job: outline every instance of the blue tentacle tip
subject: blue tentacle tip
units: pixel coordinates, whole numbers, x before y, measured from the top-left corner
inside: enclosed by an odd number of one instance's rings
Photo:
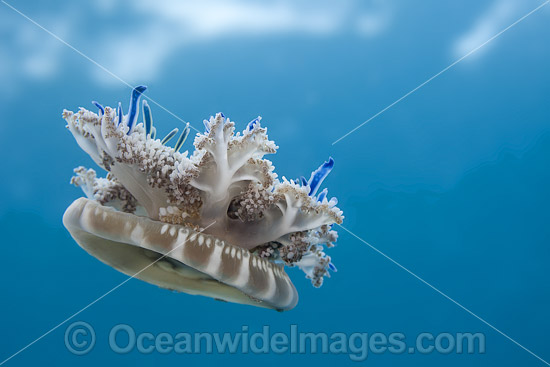
[[[128,126],[129,128],[128,133],[130,133],[137,119],[139,113],[138,106],[139,100],[142,94],[148,87],[141,85],[135,87],[132,92],[128,114]]]
[[[317,200],[318,202],[322,202],[326,197],[328,193],[328,189],[326,187],[325,190],[324,188],[318,196],[317,195]]]
[[[123,117],[122,106],[121,102],[118,103],[117,114],[118,118],[117,122],[117,126],[121,124],[123,120]]]
[[[93,104],[99,109],[100,113],[104,115],[105,111],[104,112],[104,107],[99,103],[96,101],[92,101],[92,105]]]
[[[152,127],[153,123],[151,110],[146,100],[143,100],[142,105],[144,117],[144,123],[147,137],[151,135]]]
[[[324,162],[318,169],[312,172],[310,179],[307,184],[311,187],[310,191],[309,196],[314,196],[319,188],[324,179],[328,176],[334,165],[334,161],[332,157],[329,157],[328,161]]]
[[[254,126],[260,122],[261,118],[259,115],[258,117],[249,122],[247,126],[248,131],[249,131],[253,130]]]

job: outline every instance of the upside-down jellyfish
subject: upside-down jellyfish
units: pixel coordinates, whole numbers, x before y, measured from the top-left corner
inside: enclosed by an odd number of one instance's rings
[[[128,111],[124,115],[120,102],[117,108],[105,107],[94,101],[98,114],[82,108],[76,113],[64,110],[63,117],[79,146],[102,168],[108,172],[105,178],[98,178],[94,170],[78,167],[71,182],[82,189],[86,196],[73,202],[64,214],[63,223],[77,243],[91,255],[121,272],[167,289],[233,302],[281,310],[291,310],[298,302],[298,293],[285,271],[284,266],[301,268],[315,287],[321,286],[325,276],[336,269],[323,250],[333,246],[338,236],[331,226],[344,220],[335,198],[327,199],[327,189],[318,190],[335,163],[331,158],[312,173],[310,178],[301,177],[296,180],[278,179],[271,162],[262,156],[276,152],[277,146],[267,138],[267,129],[261,126],[259,117],[252,120],[241,133],[235,133],[235,124],[220,113],[204,122],[206,132],[195,134],[193,154],[180,151],[190,131],[188,124],[178,136],[178,129],[173,129],[164,139],[157,139],[150,108],[145,99],[142,104],[143,122],[138,123],[140,96],[146,88],[139,85],[133,90]],[[166,144],[177,135],[174,148]]]

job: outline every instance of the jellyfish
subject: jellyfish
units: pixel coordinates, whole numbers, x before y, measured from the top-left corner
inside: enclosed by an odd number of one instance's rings
[[[267,129],[261,126],[261,117],[254,118],[242,132],[235,133],[235,123],[219,113],[204,121],[205,131],[195,135],[193,152],[181,151],[190,131],[188,123],[181,131],[174,129],[162,139],[157,138],[150,107],[145,99],[141,105],[143,117],[139,124],[140,97],[147,87],[140,86],[133,88],[128,109],[125,114],[120,103],[117,108],[105,107],[94,101],[97,113],[82,108],[76,113],[64,109],[63,116],[69,129],[78,144],[96,164],[107,172],[106,177],[99,177],[93,169],[77,167],[71,182],[82,189],[85,196],[74,201],[64,213],[63,223],[75,241],[92,256],[123,273],[163,288],[224,301],[263,307],[281,311],[293,309],[299,300],[297,291],[284,267],[297,267],[303,271],[315,287],[319,287],[335,268],[325,250],[333,246],[338,238],[332,225],[342,223],[343,216],[335,198],[328,198],[326,189],[319,191],[321,184],[333,167],[334,161],[331,157],[311,174],[310,178],[279,179],[271,162],[263,156],[276,153],[278,146],[267,138]],[[175,145],[168,145],[175,138]]]

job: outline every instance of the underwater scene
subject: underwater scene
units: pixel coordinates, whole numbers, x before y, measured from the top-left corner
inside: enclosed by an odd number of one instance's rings
[[[330,366],[550,366],[550,69],[550,0],[499,0],[452,2],[262,0],[150,1],[4,1],[0,2],[0,138],[3,160],[0,207],[1,249],[5,257],[0,268],[0,366],[149,365]]]

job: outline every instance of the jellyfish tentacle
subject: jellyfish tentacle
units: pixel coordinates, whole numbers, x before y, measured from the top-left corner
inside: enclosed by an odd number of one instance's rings
[[[134,88],[131,95],[129,107],[127,116],[128,116],[127,124],[128,128],[128,134],[131,132],[133,127],[137,120],[139,112],[138,106],[139,104],[139,100],[142,94],[148,87],[141,85]]]
[[[142,107],[143,111],[144,119],[145,132],[148,137],[151,137],[153,125],[153,121],[152,114],[151,110],[146,100],[144,99],[142,103]]]
[[[182,133],[178,139],[174,147],[174,149],[177,153],[179,151],[186,140],[190,132],[189,122],[188,124],[187,122],[186,126],[182,132]]]
[[[101,104],[96,101],[92,101],[92,105],[93,104],[99,109],[100,115],[100,116],[105,114],[104,108]]]
[[[311,187],[309,195],[314,196],[324,179],[326,178],[333,168],[334,164],[334,161],[332,157],[329,157],[328,161],[324,162],[317,170],[313,171],[309,180],[307,184]]]
[[[161,141],[161,144],[165,145],[166,144],[177,134],[179,130],[178,128],[175,128],[167,134]]]

